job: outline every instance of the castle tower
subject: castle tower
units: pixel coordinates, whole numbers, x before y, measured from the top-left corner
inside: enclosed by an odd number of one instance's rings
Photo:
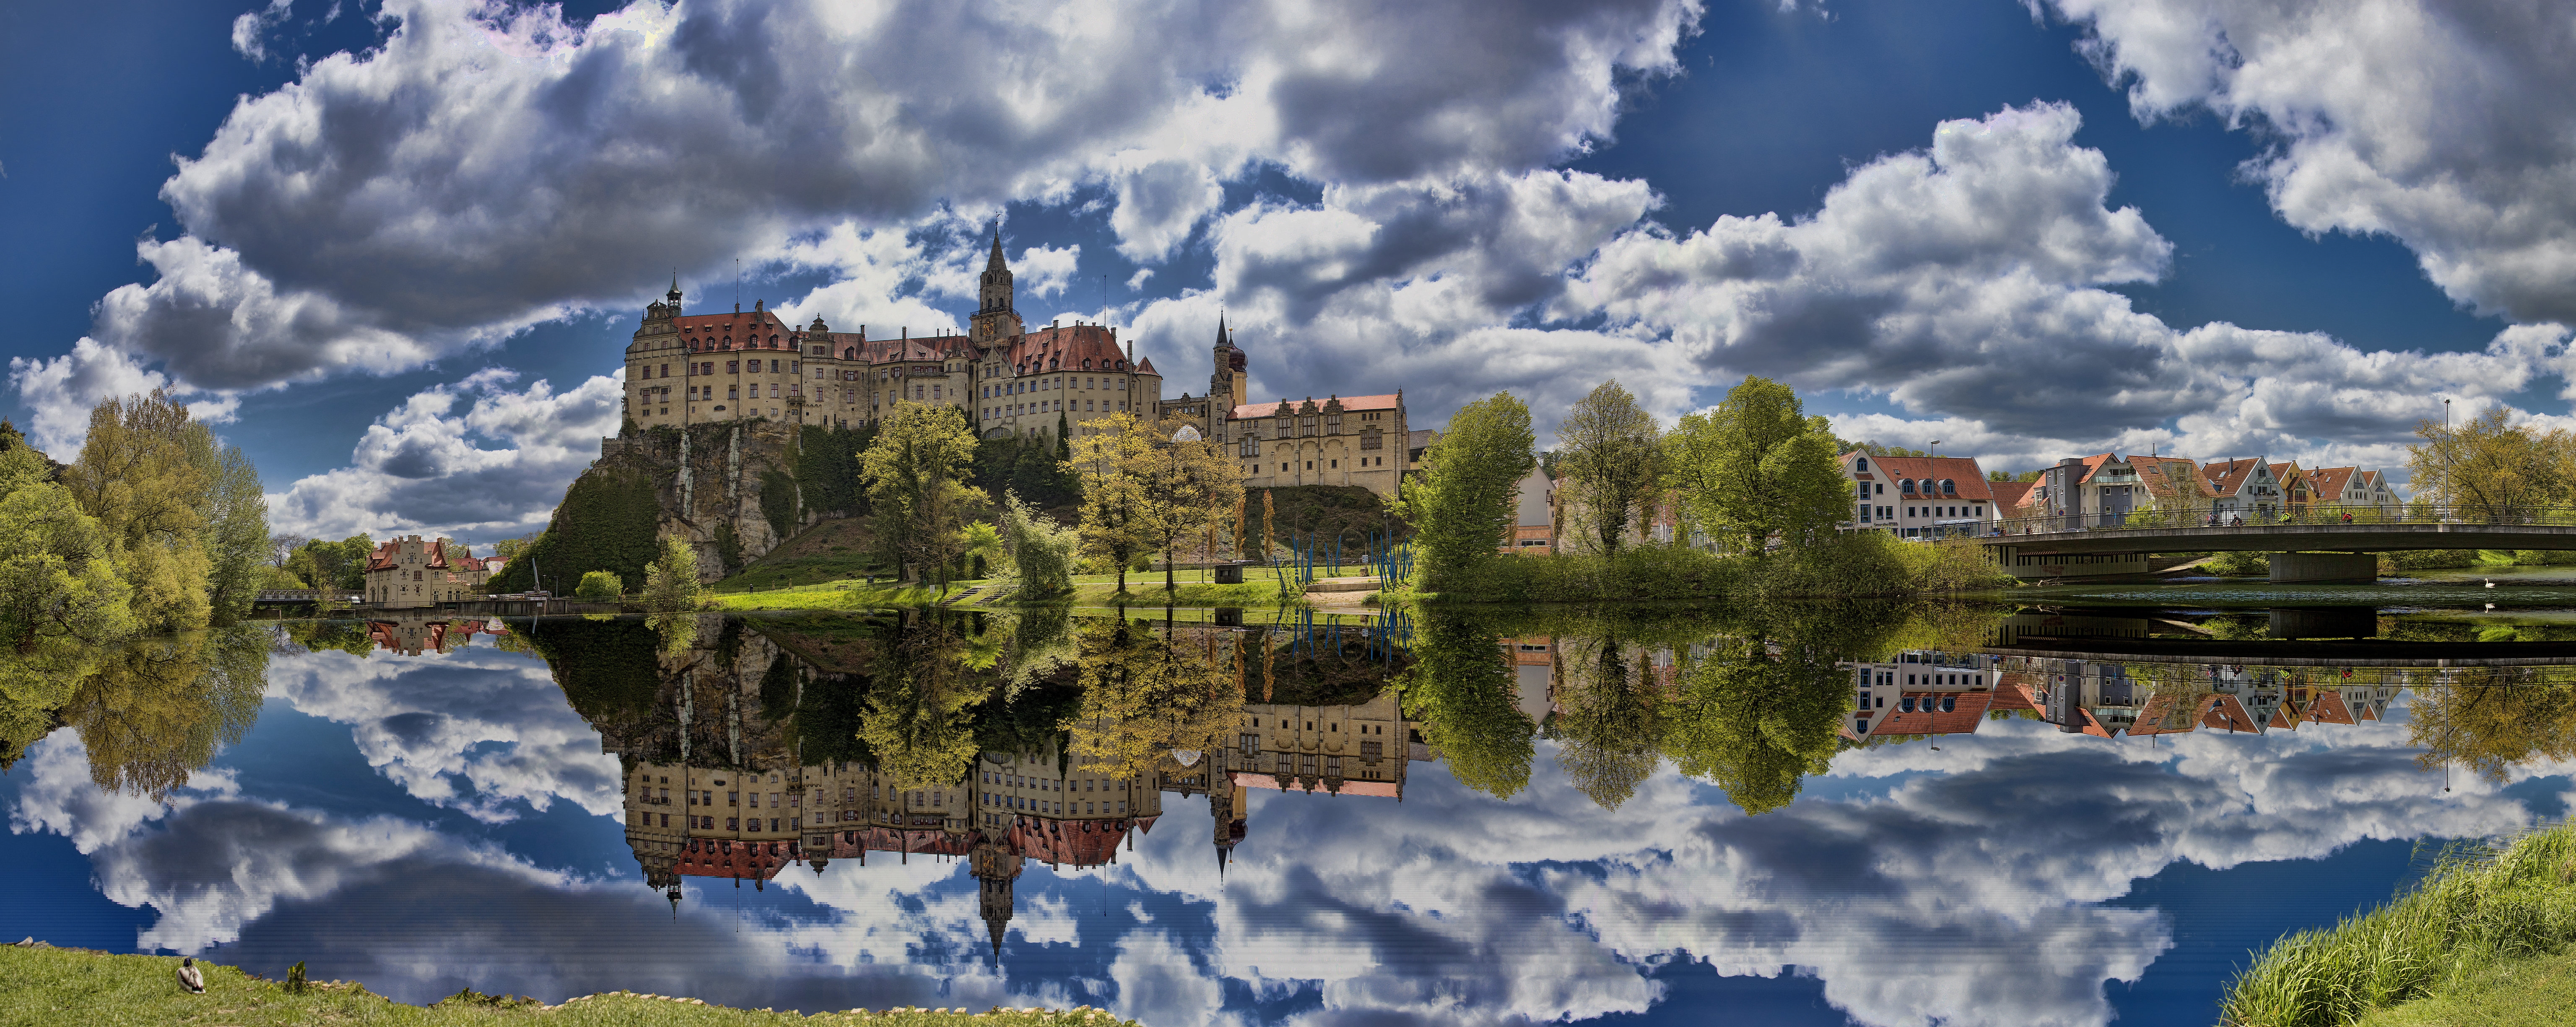
[[[970,342],[979,347],[990,347],[1002,340],[1023,334],[1023,322],[1013,307],[1013,279],[1004,257],[996,223],[992,237],[987,267],[980,277],[979,308],[970,320]]]
[[[1210,415],[1205,430],[1212,435],[1233,409],[1247,403],[1248,374],[1246,353],[1233,343],[1226,323],[1222,315],[1213,353],[1213,370],[1208,394]]]
[[[1213,840],[1218,860],[1221,878],[1229,862],[1234,846],[1244,838],[1247,832],[1247,824],[1243,816],[1247,799],[1246,789],[1240,785],[1211,787],[1209,795],[1213,825]]]

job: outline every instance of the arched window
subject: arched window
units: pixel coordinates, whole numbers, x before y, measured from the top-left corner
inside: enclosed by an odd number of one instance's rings
[[[1900,491],[1905,494],[1913,494],[1916,490],[1915,484],[1914,480],[1908,479],[1900,480]]]
[[[1956,705],[1956,696],[1943,696],[1940,703],[1940,708],[1941,712],[1951,712],[1955,711]]]
[[[688,347],[691,352],[698,352],[700,349],[699,341],[693,338],[688,341]]]
[[[1915,697],[1909,696],[1901,697],[1899,706],[1900,712],[1910,713],[1915,711],[1916,705],[1916,701]]]
[[[1855,470],[1859,472],[1865,472],[1869,470],[1868,464],[1868,460],[1865,456],[1856,458],[1855,463]]]
[[[1940,484],[1942,494],[1955,496],[1957,491],[1955,481],[1951,479],[1941,479]]]
[[[1927,495],[1933,492],[1935,485],[1934,481],[1930,479],[1923,479],[1920,483],[1922,492]]]

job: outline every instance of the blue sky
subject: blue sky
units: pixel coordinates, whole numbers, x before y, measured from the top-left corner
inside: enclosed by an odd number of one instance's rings
[[[534,529],[615,422],[617,354],[642,304],[678,274],[693,306],[758,300],[845,326],[928,331],[963,323],[982,228],[1000,217],[1029,319],[1110,316],[1166,374],[1166,392],[1203,391],[1216,313],[1231,314],[1263,396],[1404,390],[1421,424],[1501,388],[1529,399],[1545,440],[1566,403],[1615,376],[1668,418],[1706,404],[1747,372],[1793,381],[1851,437],[1926,444],[2012,470],[2103,448],[2401,465],[2408,430],[2444,397],[2515,404],[2553,426],[2567,413],[2563,323],[2576,314],[2576,133],[2564,60],[2576,23],[2563,9],[2507,14],[2429,0],[2264,4],[2198,0],[1911,3],[1687,0],[1189,8],[1083,4],[1037,24],[975,5],[707,4],[510,8],[421,0],[172,7],[111,2],[0,9],[0,217],[19,244],[0,254],[12,418],[64,458],[97,397],[170,383],[260,463],[279,528],[318,535],[435,530],[482,542]]]

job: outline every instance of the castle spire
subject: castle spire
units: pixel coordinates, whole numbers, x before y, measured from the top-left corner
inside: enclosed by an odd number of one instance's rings
[[[993,224],[987,272],[1006,270],[1006,265],[1001,244],[998,233],[998,219]]]

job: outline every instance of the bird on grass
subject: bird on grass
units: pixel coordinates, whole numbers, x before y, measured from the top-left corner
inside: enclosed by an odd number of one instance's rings
[[[194,964],[192,957],[183,957],[182,963],[176,971],[177,980],[185,990],[192,994],[203,994],[205,990],[203,974]]]

